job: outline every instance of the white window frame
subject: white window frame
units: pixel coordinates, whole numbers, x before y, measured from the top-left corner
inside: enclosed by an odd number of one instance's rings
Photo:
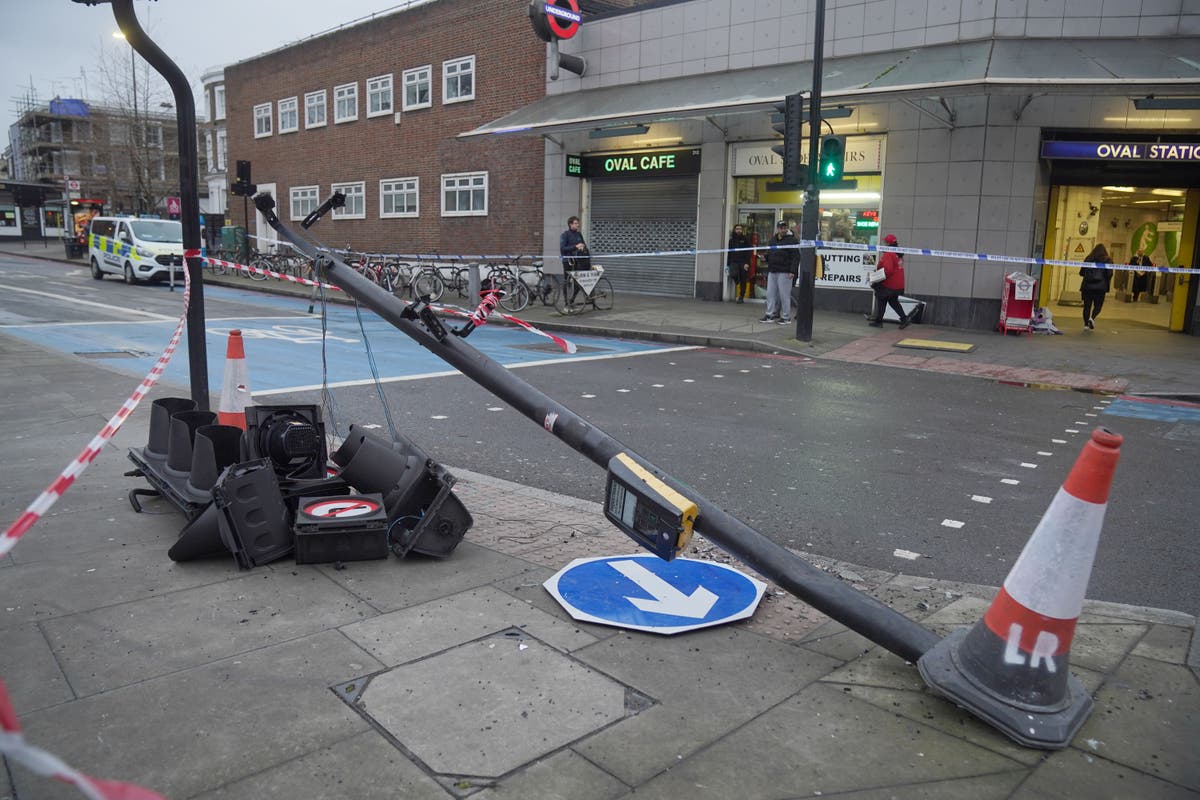
[[[216,132],[216,145],[217,171],[225,171],[227,167],[227,134],[226,130],[222,128]]]
[[[212,130],[205,132],[205,153],[206,157],[205,162],[206,168],[205,172],[212,172],[215,170],[214,149],[214,138]]]
[[[339,85],[334,87],[335,124],[339,124],[358,120],[358,87],[357,82]],[[353,102],[353,114],[342,115],[342,101],[348,98]]]
[[[299,123],[298,100],[297,96],[293,96],[288,98],[284,98],[278,101],[277,105],[278,115],[278,132],[281,134],[299,131]],[[285,119],[291,123],[290,126],[285,124]]]
[[[253,106],[254,132],[254,138],[263,138],[272,136],[272,103],[268,103],[260,104]]]
[[[320,205],[320,188],[318,184],[311,186],[304,186],[290,187],[289,196],[290,217],[292,221],[302,221]],[[298,203],[303,204],[298,207]]]
[[[420,209],[419,186],[420,181],[419,177],[408,177],[404,178],[397,178],[383,179],[379,181],[380,193],[379,205],[380,213],[380,218],[414,218],[419,217]],[[412,194],[415,206],[413,211],[385,211],[387,195],[406,195]]]
[[[444,105],[453,103],[469,101],[475,99],[475,55],[463,57],[444,61],[442,65],[442,101]],[[450,92],[452,84],[457,86],[464,75],[469,75],[471,82],[471,90],[469,95],[461,94],[451,97]]]
[[[403,71],[403,86],[402,109],[406,111],[427,108],[432,106],[432,65],[428,64],[420,67]],[[409,88],[415,88],[418,93],[423,84],[427,98],[425,102],[409,102]]]
[[[326,126],[328,115],[326,89],[315,91],[304,94],[305,104],[305,129],[311,129]],[[319,107],[320,117],[319,121],[314,121],[310,113]]]
[[[214,118],[215,121],[223,120],[226,118],[225,87],[222,85],[216,85],[213,90]]]
[[[346,196],[346,203],[343,207],[333,209],[331,216],[335,219],[366,219],[365,182],[354,182],[335,183],[331,185],[331,192],[343,192]]]
[[[392,114],[394,109],[393,80],[393,74],[387,74],[366,79],[366,110],[368,118],[383,116]],[[376,109],[372,109],[378,98],[380,106]]]
[[[481,172],[444,174],[441,177],[441,216],[446,217],[488,216],[488,171]],[[458,197],[464,192],[473,197],[471,202],[474,206],[473,192],[481,187],[483,192],[483,203],[482,208],[471,208],[464,211],[459,208],[459,202],[455,203],[456,209],[447,211],[447,198],[448,192],[454,192]],[[482,185],[474,185],[478,180]]]

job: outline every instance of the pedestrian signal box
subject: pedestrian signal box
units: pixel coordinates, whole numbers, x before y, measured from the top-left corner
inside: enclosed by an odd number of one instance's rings
[[[609,460],[604,513],[610,521],[638,543],[662,559],[670,561],[685,549],[692,535],[694,522],[698,515],[697,505],[673,489],[623,451]]]

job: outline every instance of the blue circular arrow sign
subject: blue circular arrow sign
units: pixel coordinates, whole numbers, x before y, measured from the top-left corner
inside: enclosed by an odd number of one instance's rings
[[[651,555],[636,554],[610,557],[576,559],[545,582],[544,586],[575,619],[630,629],[670,634],[722,624],[752,616],[767,585],[728,566],[714,562],[680,558],[668,562]]]

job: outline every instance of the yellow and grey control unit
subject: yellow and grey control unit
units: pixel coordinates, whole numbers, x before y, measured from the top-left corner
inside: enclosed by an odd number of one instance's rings
[[[604,512],[609,520],[634,540],[664,560],[671,560],[684,550],[691,539],[694,523],[698,515],[697,505],[669,486],[623,451],[609,459]]]

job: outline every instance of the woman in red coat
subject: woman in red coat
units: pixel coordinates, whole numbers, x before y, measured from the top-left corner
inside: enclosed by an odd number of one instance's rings
[[[905,282],[902,258],[899,254],[888,251],[881,254],[876,267],[884,270],[885,278],[873,285],[876,301],[876,315],[868,321],[872,327],[882,327],[882,319],[886,305],[890,305],[900,319],[899,329],[906,329],[912,320],[904,312],[898,298],[904,292]],[[897,237],[891,233],[882,238],[885,245],[894,247],[898,245]]]

